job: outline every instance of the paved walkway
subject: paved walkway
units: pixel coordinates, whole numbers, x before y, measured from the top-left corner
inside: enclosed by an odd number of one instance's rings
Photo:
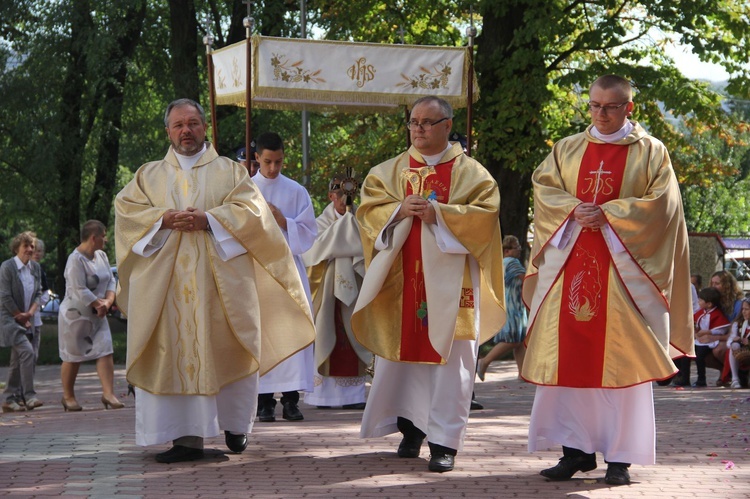
[[[634,498],[746,498],[750,496],[750,391],[713,388],[695,390],[655,387],[658,440],[657,466],[632,466],[633,485],[613,488],[603,482],[604,466],[567,482],[548,482],[538,472],[554,464],[559,456],[558,449],[529,455],[526,450],[526,437],[534,387],[517,381],[512,361],[493,364],[484,383],[476,383],[477,398],[487,409],[472,412],[464,450],[458,454],[455,471],[441,474],[427,472],[427,446],[419,459],[399,459],[394,452],[400,439],[395,435],[378,439],[358,439],[360,412],[318,409],[302,404],[305,422],[256,423],[248,449],[242,454],[228,454],[222,438],[206,440],[207,458],[197,462],[166,465],[154,462],[153,455],[167,449],[168,445],[142,448],[135,445],[133,399],[125,397],[126,386],[122,365],[116,371],[116,389],[126,409],[105,411],[99,401],[100,391],[93,365],[82,366],[77,385],[78,399],[85,411],[65,414],[60,403],[59,366],[40,366],[37,373],[38,393],[46,405],[31,412],[0,415],[0,496],[30,497],[53,496],[80,497],[167,497],[435,497]],[[0,380],[7,380],[7,368],[0,368]]]

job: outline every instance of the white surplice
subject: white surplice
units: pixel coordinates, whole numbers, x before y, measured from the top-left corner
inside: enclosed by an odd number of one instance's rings
[[[310,288],[305,267],[301,255],[312,247],[317,234],[317,228],[313,205],[309,195],[303,186],[281,174],[275,179],[268,179],[259,172],[252,178],[267,201],[277,207],[286,219],[288,229],[282,231],[289,245],[308,300],[312,309]],[[313,344],[281,362],[259,379],[259,393],[276,393],[292,391],[312,392],[314,371]]]

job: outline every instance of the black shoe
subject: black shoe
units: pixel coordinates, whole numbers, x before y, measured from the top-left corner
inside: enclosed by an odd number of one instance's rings
[[[366,405],[363,401],[362,403],[348,404],[342,406],[342,409],[349,410],[364,410],[366,406]]]
[[[192,448],[179,445],[174,445],[170,450],[160,453],[155,456],[155,460],[160,463],[165,463],[169,464],[179,462],[192,461],[204,458],[204,453],[203,449]]]
[[[672,385],[677,386],[688,386],[690,385],[690,381],[684,377],[679,375],[676,375],[672,380]]]
[[[398,456],[402,458],[415,458],[419,457],[421,446],[424,440],[424,436],[420,437],[410,436],[405,435],[399,445],[397,452]]]
[[[561,481],[568,480],[578,471],[587,472],[596,469],[597,466],[595,458],[590,456],[565,456],[561,458],[556,466],[540,471],[541,475],[553,481]]]
[[[296,403],[287,402],[283,404],[283,411],[282,415],[283,419],[291,421],[299,421],[304,419],[304,418]]]
[[[275,405],[268,405],[270,406],[259,407],[257,415],[260,422],[275,422]]]
[[[436,472],[445,472],[453,470],[454,466],[454,462],[455,456],[448,454],[432,454],[428,466],[429,471]]]
[[[474,399],[472,399],[471,402],[470,406],[470,410],[481,410],[485,407]]]
[[[607,485],[629,485],[631,482],[627,465],[610,463],[608,466],[604,480]]]
[[[657,380],[656,382],[658,386],[669,386],[676,378],[677,380],[678,375],[674,375],[662,380]]]
[[[692,387],[706,387],[707,385],[706,381],[704,380],[700,380],[700,379],[698,380],[692,384]]]
[[[248,442],[247,435],[243,433],[244,434],[237,435],[233,434],[228,431],[225,431],[225,442],[227,446],[232,452],[237,453],[242,453],[247,447]]]

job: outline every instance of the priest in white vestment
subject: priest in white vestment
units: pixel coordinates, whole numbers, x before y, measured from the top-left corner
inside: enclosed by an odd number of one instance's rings
[[[462,448],[472,395],[478,346],[499,330],[505,322],[502,246],[499,223],[499,191],[495,181],[483,166],[465,154],[460,144],[448,143],[453,114],[450,104],[436,97],[426,97],[415,101],[408,124],[413,145],[408,151],[371,169],[363,184],[357,214],[367,269],[352,319],[352,327],[357,340],[376,355],[375,372],[362,423],[361,437],[374,437],[399,432],[403,435],[398,451],[399,458],[418,458],[423,441],[427,437],[431,455],[428,470],[440,473],[453,470],[456,452]]]
[[[305,291],[292,263],[293,258],[267,204],[242,165],[218,155],[212,145],[205,143],[206,117],[199,103],[183,98],[169,104],[164,120],[171,146],[164,160],[144,164],[115,199],[115,234],[119,279],[118,305],[128,316],[127,380],[136,387],[136,444],[151,445],[173,441],[173,448],[156,455],[157,462],[172,463],[203,458],[203,439],[218,436],[223,430],[228,449],[240,453],[246,448],[256,409],[258,376],[289,356],[313,343],[314,329]]]
[[[529,432],[529,451],[563,445],[563,456],[557,465],[540,473],[551,480],[569,480],[576,472],[596,469],[596,452],[601,452],[608,466],[604,482],[611,485],[630,484],[629,465],[655,463],[655,429],[652,382],[667,379],[677,371],[672,359],[693,354],[688,245],[680,192],[667,150],[661,142],[647,134],[639,124],[628,119],[633,109],[631,83],[618,76],[608,75],[597,79],[589,90],[592,123],[585,132],[560,140],[533,175],[535,232],[530,263],[523,289],[524,302],[531,308],[522,378],[537,385]]]
[[[356,181],[352,182],[344,175],[339,174],[330,181],[328,195],[330,202],[317,219],[318,235],[312,248],[302,256],[308,268],[313,304],[313,313],[316,329],[314,391],[305,395],[305,403],[321,407],[339,407],[358,410],[364,409],[366,394],[366,371],[372,361],[372,354],[355,339],[351,327],[351,318],[365,271],[362,245],[355,216],[356,206],[351,200],[351,195],[344,192],[341,182],[348,182],[356,192]]]
[[[310,304],[310,290],[307,274],[301,255],[312,247],[317,234],[317,228],[313,206],[309,194],[303,186],[280,173],[284,164],[284,145],[280,136],[272,132],[265,132],[256,139],[256,158],[259,163],[259,169],[253,180],[266,200],[276,221],[280,228],[294,257],[295,267],[304,286],[306,296]],[[275,393],[281,393],[282,417],[290,421],[297,421],[305,419],[299,408],[299,391],[309,392],[313,390],[314,363],[313,346],[311,345],[278,365],[260,378],[257,415],[260,422],[275,422]],[[293,336],[297,331],[291,330],[285,333]],[[278,309],[277,314],[284,314],[286,310]]]

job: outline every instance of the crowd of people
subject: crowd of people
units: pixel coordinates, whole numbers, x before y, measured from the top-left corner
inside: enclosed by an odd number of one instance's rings
[[[687,237],[677,181],[665,146],[630,118],[634,107],[632,85],[622,77],[606,74],[589,88],[591,124],[581,133],[560,140],[534,174],[534,238],[530,249],[513,235],[501,236],[499,187],[490,173],[451,138],[453,108],[442,98],[427,96],[413,102],[407,124],[411,147],[368,171],[360,191],[350,174],[336,173],[329,181],[327,206],[316,219],[309,192],[284,174],[284,139],[266,131],[232,159],[220,156],[206,139],[206,113],[197,102],[181,98],[168,104],[163,120],[170,147],[164,159],[144,164],[116,197],[114,235],[119,278],[118,307],[128,315],[127,380],[134,388],[137,445],[172,445],[154,457],[160,463],[190,462],[204,457],[204,439],[223,434],[229,451],[243,453],[255,423],[274,423],[278,392],[284,420],[304,421],[301,405],[363,410],[361,438],[400,433],[397,457],[416,459],[427,439],[430,472],[452,471],[466,434],[475,376],[484,381],[492,362],[512,353],[521,380],[537,385],[529,431],[529,452],[562,445],[560,462],[540,473],[549,480],[565,480],[596,468],[598,451],[608,465],[604,481],[612,486],[630,484],[629,465],[655,463],[656,440],[652,382],[688,385],[691,357],[696,359],[698,378],[693,386],[706,386],[706,361],[710,356],[726,368],[719,381],[734,387],[747,386],[747,374],[733,353],[749,345],[750,304],[729,272],[715,272],[709,288],[699,289],[699,275],[690,276]],[[80,243],[70,255],[64,272],[66,287],[58,318],[63,409],[81,411],[73,390],[81,362],[95,361],[105,409],[122,408],[113,387],[113,344],[106,316],[115,299],[116,285],[105,251],[106,226],[92,219],[82,226]],[[34,390],[34,369],[39,348],[39,309],[48,286],[34,254],[44,243],[26,231],[11,241],[12,257],[0,266],[0,345],[12,349],[3,411],[31,410],[42,405]],[[661,238],[638,237],[658,229]],[[366,374],[373,383],[366,393]]]

